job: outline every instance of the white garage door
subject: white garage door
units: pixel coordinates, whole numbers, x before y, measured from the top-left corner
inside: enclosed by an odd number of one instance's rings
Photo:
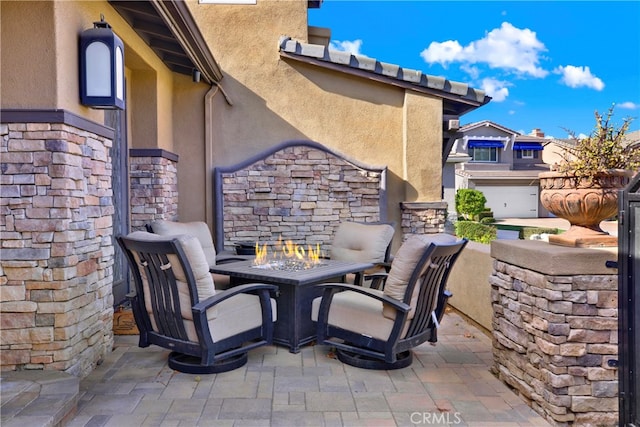
[[[492,209],[495,218],[511,218],[515,217],[522,218],[533,218],[538,217],[538,186],[477,186],[476,189],[482,192],[487,200],[486,206]]]

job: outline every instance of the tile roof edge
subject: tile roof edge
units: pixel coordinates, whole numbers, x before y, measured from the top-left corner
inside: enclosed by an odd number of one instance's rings
[[[421,71],[402,67],[396,64],[385,63],[374,58],[331,49],[326,46],[300,42],[288,36],[281,36],[279,40],[279,51],[291,55],[313,59],[328,63],[339,65],[389,78],[417,87],[444,92],[481,105],[488,103],[491,99],[483,90],[472,88],[468,84],[449,80],[443,77],[425,74]]]

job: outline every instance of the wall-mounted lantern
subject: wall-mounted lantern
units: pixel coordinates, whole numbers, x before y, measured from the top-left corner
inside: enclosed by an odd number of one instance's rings
[[[124,48],[122,40],[111,31],[111,27],[105,20],[102,14],[100,22],[94,22],[94,27],[81,33],[79,42],[80,82],[80,97],[83,105],[98,109],[124,109]]]

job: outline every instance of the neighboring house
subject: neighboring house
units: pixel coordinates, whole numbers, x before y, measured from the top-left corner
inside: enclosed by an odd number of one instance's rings
[[[559,163],[563,160],[563,155],[567,155],[563,148],[572,148],[575,144],[575,140],[568,138],[562,139],[551,139],[544,143],[545,148],[543,152],[543,159],[546,164],[553,165]],[[624,141],[626,145],[640,145],[640,130],[629,132],[624,135]]]
[[[444,198],[451,206],[455,207],[455,192],[462,188],[476,189],[483,192],[487,200],[486,206],[492,210],[495,218],[520,217],[527,218],[532,217],[547,216],[547,211],[540,205],[538,174],[549,169],[542,159],[542,152],[547,141],[540,130],[536,129],[529,135],[524,135],[491,121],[482,121],[461,126],[443,172]]]
[[[111,349],[113,307],[122,300],[128,278],[123,258],[112,237],[156,219],[202,220],[214,225],[214,168],[234,165],[289,140],[313,140],[362,164],[386,167],[384,218],[411,232],[416,223],[431,223],[435,231],[443,229],[446,205],[442,200],[442,166],[461,116],[491,101],[483,92],[466,85],[373,59],[327,49],[330,31],[308,27],[308,7],[318,7],[319,1],[257,1],[252,4],[217,4],[216,0],[110,1],[1,1],[1,121],[2,191],[0,203],[2,314],[0,363],[3,369],[57,369],[85,376]],[[124,43],[124,110],[96,110],[81,104],[79,90],[79,36],[102,16]],[[252,215],[244,215],[245,227],[259,227]]]

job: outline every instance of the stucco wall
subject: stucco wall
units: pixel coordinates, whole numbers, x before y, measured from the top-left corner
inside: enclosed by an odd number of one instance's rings
[[[441,201],[440,153],[442,141],[441,100],[416,93],[405,94],[403,89],[281,58],[278,51],[278,40],[283,34],[306,42],[307,18],[306,2],[275,1],[261,2],[251,6],[199,4],[190,0],[189,6],[224,74],[221,85],[234,103],[231,107],[218,92],[207,107],[212,113],[205,116],[210,121],[212,134],[208,142],[211,152],[207,168],[232,165],[283,141],[295,139],[313,140],[366,164],[388,166],[389,219],[400,223],[399,201]],[[182,220],[194,219],[200,215],[202,198],[191,186],[189,195],[181,191],[180,215]],[[182,144],[195,143],[188,130],[183,136]],[[185,146],[173,150],[178,154],[190,149]],[[405,187],[405,179],[412,183]]]
[[[1,58],[2,64],[0,101],[2,108],[19,109],[64,109],[98,123],[104,123],[104,112],[82,106],[79,102],[78,41],[80,33],[93,27],[93,21],[99,21],[101,13],[125,45],[125,63],[127,79],[127,110],[130,135],[129,146],[139,148],[161,148],[172,151],[175,139],[173,133],[173,74],[124,20],[107,2],[95,1],[1,1],[0,5],[1,31]],[[205,87],[200,89],[202,93],[206,91]]]
[[[448,301],[452,306],[483,327],[488,331],[492,331],[492,320],[491,287],[489,283],[489,279],[493,272],[493,260],[490,254],[490,246],[485,244],[470,241],[461,254],[449,277],[447,288],[453,293],[453,297]]]

